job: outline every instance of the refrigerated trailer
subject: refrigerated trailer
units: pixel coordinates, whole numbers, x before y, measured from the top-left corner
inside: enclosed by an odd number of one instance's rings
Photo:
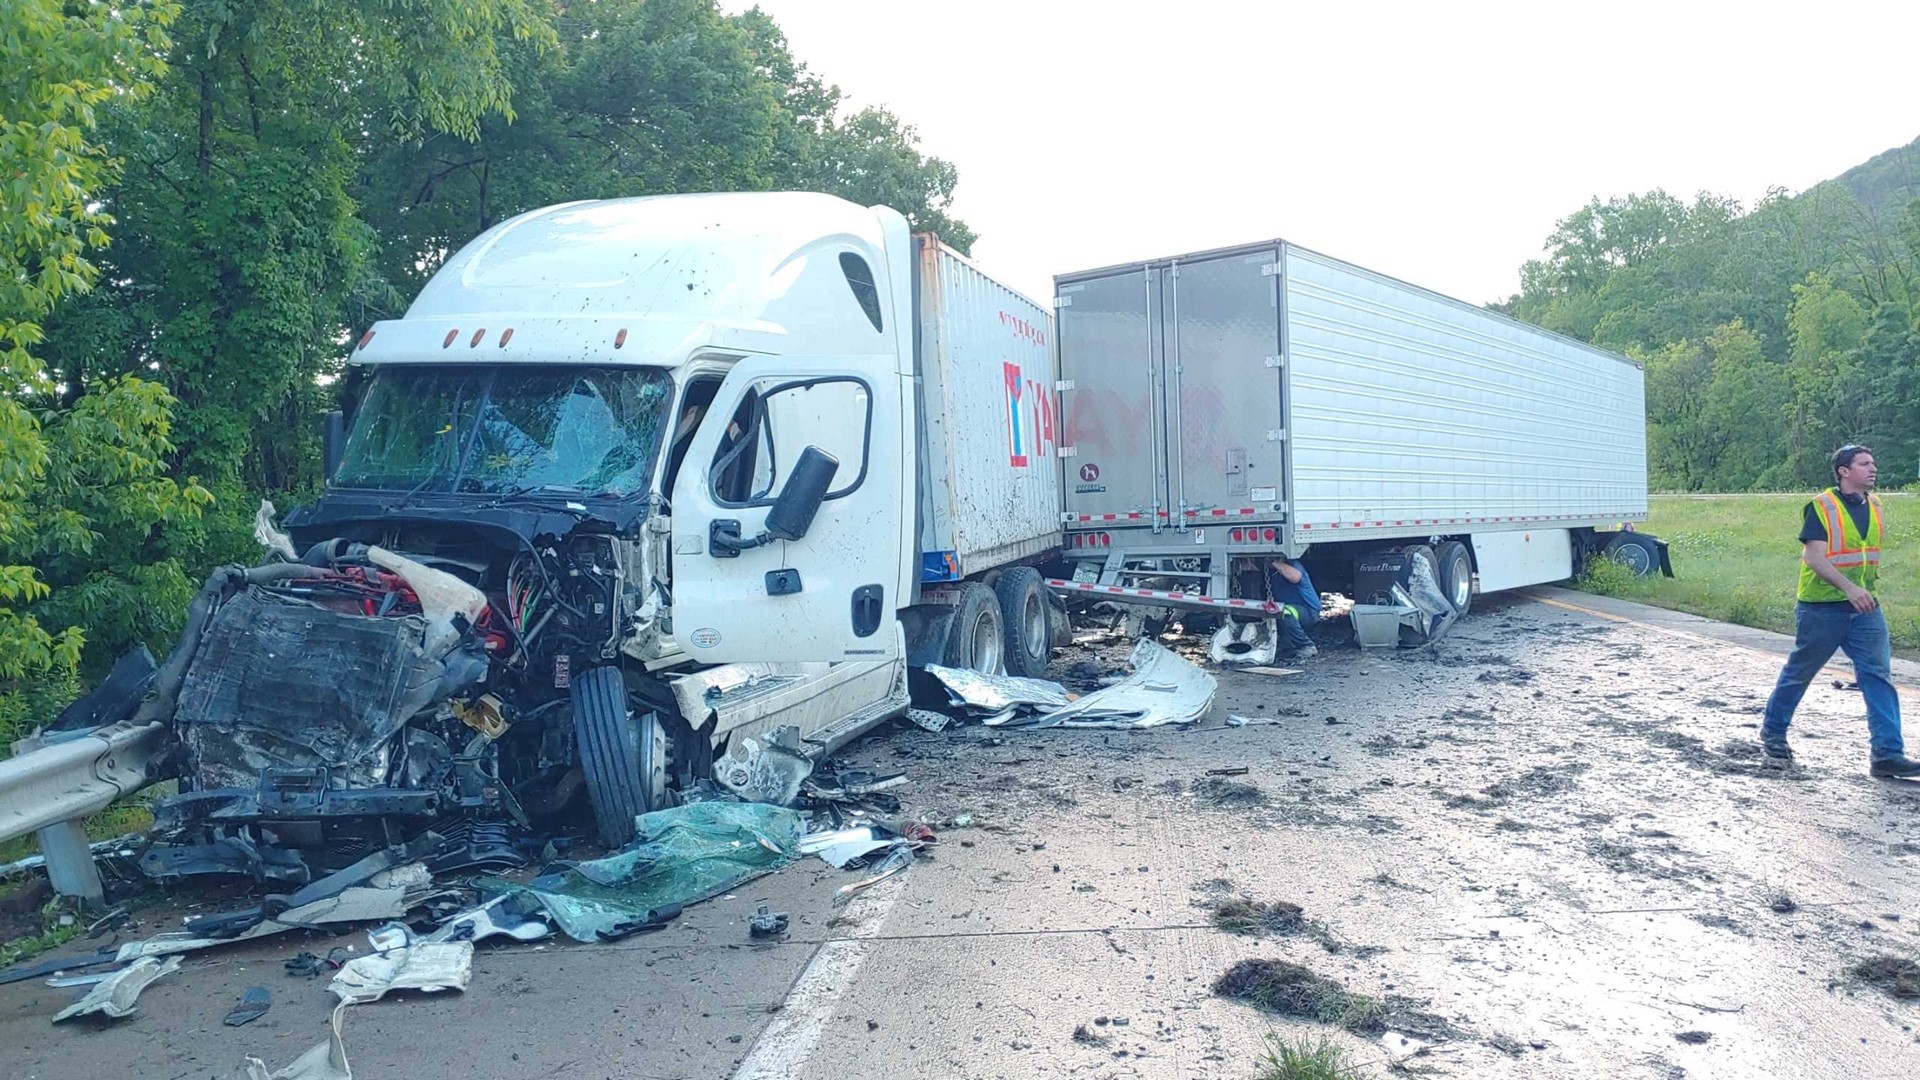
[[[1426,563],[1456,610],[1465,612],[1474,594],[1569,578],[1587,554],[1606,550],[1643,573],[1665,565],[1664,546],[1632,525],[1647,518],[1643,377],[1635,362],[1317,252],[1277,240],[1063,275],[1056,279],[1066,576],[1049,580],[1062,593],[1188,610],[1238,612],[1266,608],[1264,565],[1277,555],[1300,558],[1323,589],[1350,591],[1357,563],[1388,552]]]

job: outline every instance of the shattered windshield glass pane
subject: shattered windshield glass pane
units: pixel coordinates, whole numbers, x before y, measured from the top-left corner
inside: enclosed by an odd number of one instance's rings
[[[357,413],[334,484],[344,487],[497,494],[543,490],[622,495],[646,489],[659,447],[672,383],[664,369],[557,367],[475,368],[437,365],[430,367],[392,367],[376,371]]]

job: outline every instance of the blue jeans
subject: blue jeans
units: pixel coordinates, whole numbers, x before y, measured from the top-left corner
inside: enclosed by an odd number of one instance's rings
[[[1796,612],[1796,642],[1766,706],[1761,732],[1763,742],[1784,741],[1789,723],[1806,690],[1837,650],[1844,651],[1851,661],[1866,704],[1872,761],[1904,756],[1898,694],[1890,679],[1890,638],[1884,615],[1878,608],[1862,615],[1847,604],[1798,604]]]
[[[1312,639],[1306,634],[1305,628],[1320,620],[1317,612],[1301,605],[1286,605],[1278,620],[1280,641],[1293,653],[1314,646]]]

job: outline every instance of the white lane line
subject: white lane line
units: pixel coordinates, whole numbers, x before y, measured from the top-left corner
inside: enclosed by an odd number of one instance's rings
[[[852,923],[845,937],[823,943],[794,984],[775,1019],[764,1030],[733,1075],[734,1080],[792,1080],[818,1044],[836,1004],[852,984],[871,947],[865,940],[878,934],[890,910],[905,893],[905,874],[877,884],[852,899],[842,917]]]

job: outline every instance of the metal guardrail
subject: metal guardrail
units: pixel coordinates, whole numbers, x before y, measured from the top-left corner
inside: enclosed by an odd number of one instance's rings
[[[53,742],[42,735],[15,743],[15,756],[0,763],[0,841],[37,831],[49,874],[56,892],[98,901],[103,890],[81,822],[83,818],[152,783],[155,761],[164,747],[165,725],[158,722],[139,724],[124,722]]]

